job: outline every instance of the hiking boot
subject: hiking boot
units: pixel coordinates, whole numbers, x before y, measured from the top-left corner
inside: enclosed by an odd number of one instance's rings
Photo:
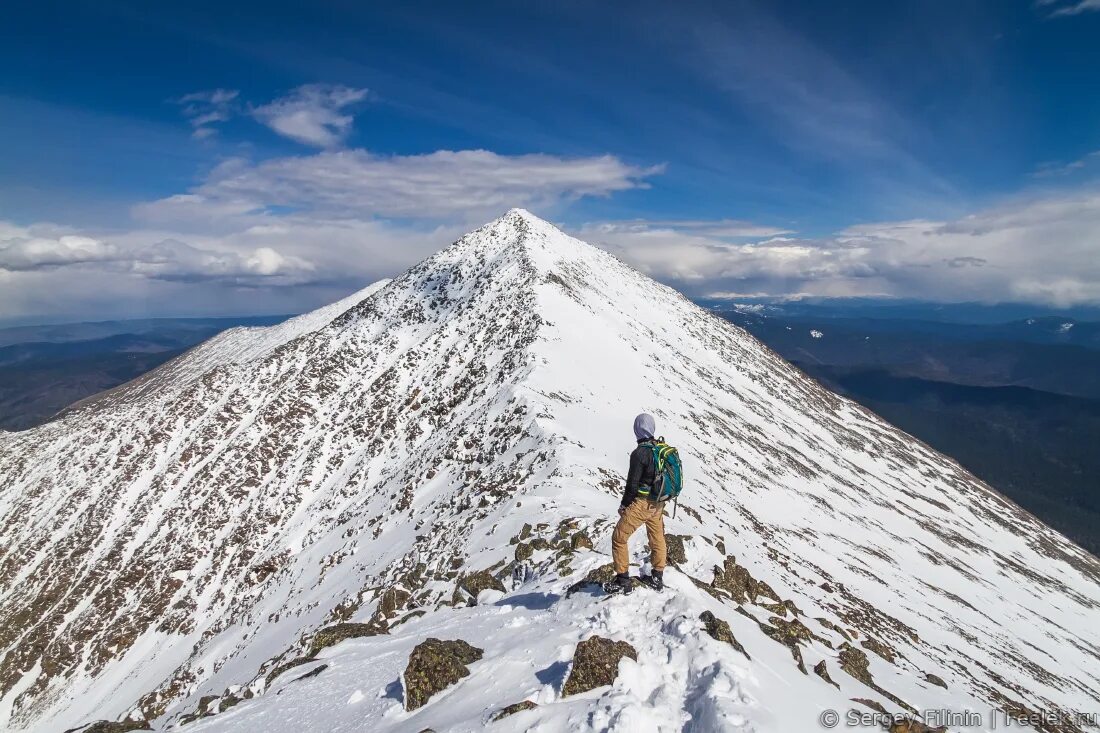
[[[633,589],[633,584],[628,574],[617,574],[613,580],[604,584],[603,588],[607,593],[612,594],[620,593],[625,594],[630,593]]]
[[[648,575],[644,575],[639,578],[640,581],[656,591],[660,591],[664,588],[662,571],[655,571]]]

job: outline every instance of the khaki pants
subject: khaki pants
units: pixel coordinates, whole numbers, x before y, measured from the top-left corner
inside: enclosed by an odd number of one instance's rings
[[[617,574],[624,574],[628,572],[629,563],[628,542],[630,537],[641,525],[645,524],[651,555],[651,563],[655,571],[663,571],[666,565],[666,545],[663,524],[663,516],[664,504],[650,501],[644,498],[637,498],[621,516],[612,535],[612,550],[614,569]]]

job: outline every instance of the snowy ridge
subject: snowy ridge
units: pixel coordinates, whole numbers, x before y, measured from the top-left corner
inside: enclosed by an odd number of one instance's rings
[[[806,730],[824,708],[845,709],[860,697],[893,712],[934,708],[1095,713],[1100,699],[1100,563],[937,453],[806,378],[741,330],[526,212],[513,210],[391,281],[337,307],[274,346],[195,349],[155,376],[83,405],[57,422],[0,439],[0,727],[46,731],[128,714],[170,729],[198,711],[227,710],[186,725],[194,730],[362,730],[480,730],[498,708],[528,698],[540,706],[494,724],[501,730]],[[690,484],[669,532],[684,536],[685,559],[668,575],[674,593],[609,599],[564,590],[608,559],[610,530],[635,413],[655,413],[660,431],[684,453]],[[402,709],[399,679],[411,648],[428,636],[463,639],[486,650],[467,678],[411,714]],[[562,699],[561,682],[574,645],[594,632],[630,641],[639,652],[613,687]],[[306,653],[317,630],[338,621],[384,623],[389,634],[343,641],[284,674],[272,672]],[[469,573],[491,569],[506,591],[485,591],[475,607],[457,587]],[[706,609],[727,622],[751,659],[705,634],[698,616]],[[592,540],[593,550],[562,541],[579,531]],[[832,683],[811,671],[822,661]],[[868,659],[868,675],[850,661]]]

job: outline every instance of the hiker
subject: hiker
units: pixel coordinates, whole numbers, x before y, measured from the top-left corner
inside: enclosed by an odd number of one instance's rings
[[[631,454],[625,489],[618,513],[620,517],[612,536],[612,548],[613,562],[616,578],[607,587],[607,591],[629,593],[633,587],[628,573],[629,563],[628,542],[630,537],[641,525],[645,524],[651,556],[652,574],[640,577],[641,581],[658,590],[663,589],[663,571],[667,562],[667,557],[663,518],[665,503],[652,500],[649,495],[657,477],[654,447],[664,441],[655,437],[655,420],[651,415],[643,413],[635,418],[633,428],[638,445]]]

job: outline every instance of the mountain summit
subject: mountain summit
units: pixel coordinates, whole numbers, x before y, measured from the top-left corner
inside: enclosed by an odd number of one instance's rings
[[[219,730],[479,730],[508,709],[494,730],[812,730],[827,709],[900,714],[929,709],[1047,713],[1043,730],[1077,731],[1074,713],[1096,713],[1100,694],[1100,563],[947,459],[853,403],[828,392],[742,331],[615,259],[516,208],[400,275],[332,306],[269,329],[233,329],[129,385],[87,401],[48,425],[0,438],[0,729],[55,731],[101,719],[147,720],[154,729]],[[666,521],[674,553],[665,591],[606,599],[583,579],[604,574],[635,414],[645,411],[683,455],[687,481],[677,518]],[[618,649],[614,683],[574,695],[582,640],[584,654]],[[448,677],[439,692],[420,689],[437,678],[405,672],[411,656]]]

